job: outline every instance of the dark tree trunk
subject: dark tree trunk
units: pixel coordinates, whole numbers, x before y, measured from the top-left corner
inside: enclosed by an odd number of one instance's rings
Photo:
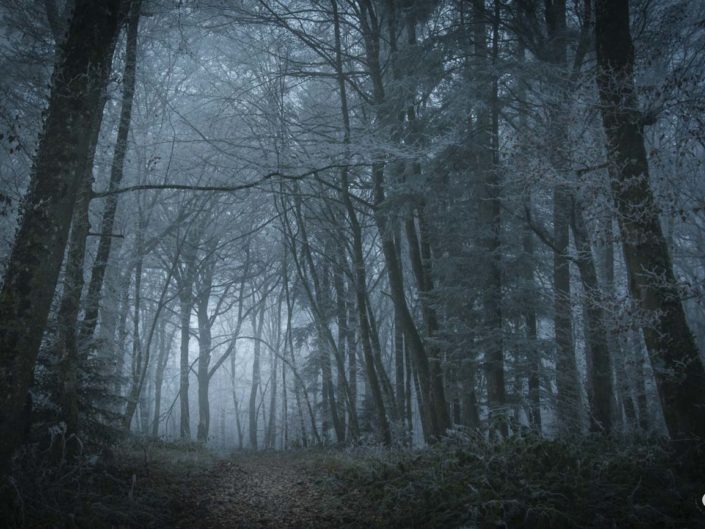
[[[210,379],[209,373],[212,343],[211,328],[208,312],[208,303],[210,291],[210,284],[205,292],[200,293],[196,304],[197,308],[199,357],[197,362],[198,404],[199,416],[197,428],[197,440],[202,443],[206,443],[208,439],[210,420],[209,385]]]
[[[667,428],[672,438],[705,437],[705,370],[685,315],[677,289],[670,256],[658,216],[658,209],[650,186],[648,165],[643,136],[643,126],[634,85],[634,50],[630,31],[629,0],[597,0],[595,29],[598,70],[597,83],[601,104],[601,112],[607,140],[608,158],[612,166],[612,188],[618,211],[630,292],[639,310],[643,312],[641,324],[647,349],[652,363]]]
[[[62,296],[58,314],[57,356],[60,361],[60,393],[61,416],[66,425],[66,434],[67,438],[78,433],[79,423],[79,350],[77,339],[76,325],[80,307],[81,295],[84,283],[83,268],[87,235],[89,231],[89,209],[91,186],[91,175],[85,175],[74,210],[68,253],[66,263]],[[78,442],[72,442],[67,447],[67,453],[71,458],[78,447]],[[98,132],[93,136],[97,140]]]
[[[122,180],[125,156],[127,149],[127,139],[130,126],[135,87],[137,55],[137,38],[141,6],[142,0],[132,0],[127,30],[125,62],[122,83],[122,105],[117,137],[114,149],[109,186],[109,190],[116,190]],[[105,273],[109,258],[113,239],[112,234],[117,207],[118,195],[109,195],[106,199],[101,224],[100,238],[96,256],[92,269],[86,300],[84,318],[80,328],[79,343],[86,345],[93,337],[97,323],[102,289]]]
[[[56,64],[45,125],[34,161],[29,190],[23,204],[22,218],[7,266],[0,296],[0,386],[4,388],[0,397],[0,471],[4,471],[5,466],[20,441],[21,418],[64,254],[74,207],[81,182],[87,173],[87,164],[90,158],[91,138],[90,131],[101,108],[101,99],[123,13],[120,0],[93,1],[79,0]]]
[[[527,306],[525,316],[525,320],[528,344],[527,354],[528,358],[528,382],[529,404],[529,423],[533,430],[540,434],[542,429],[540,385],[541,375],[541,352],[538,345],[537,324],[537,319],[535,303],[534,272],[534,244],[532,231],[526,229],[523,234],[522,246],[527,259],[527,268],[525,278],[529,295],[526,300]]]
[[[488,53],[486,22],[488,18],[484,0],[473,0],[474,32],[474,48],[483,82],[488,88],[484,94],[486,108],[478,109],[475,127],[475,164],[480,175],[479,217],[481,225],[480,242],[485,252],[482,279],[484,326],[482,345],[484,352],[490,418],[505,415],[506,401],[502,319],[502,288],[500,242],[501,226],[498,145],[498,121],[499,111],[497,77],[493,72],[498,52],[498,12],[494,13],[492,32],[492,58]],[[507,422],[503,420],[497,425],[499,433],[507,435]]]
[[[610,434],[612,427],[612,403],[613,399],[612,370],[608,344],[608,335],[605,325],[605,317],[592,250],[580,204],[574,198],[573,203],[571,224],[577,255],[577,262],[586,301],[584,318],[586,339],[590,356],[588,364],[588,394],[590,406],[590,427],[592,431]]]

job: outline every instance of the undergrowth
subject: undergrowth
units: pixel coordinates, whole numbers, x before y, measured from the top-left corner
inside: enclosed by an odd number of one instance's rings
[[[378,529],[495,528],[551,529],[590,528],[705,528],[705,509],[700,502],[705,490],[705,452],[702,445],[665,444],[660,440],[587,438],[548,440],[532,436],[514,437],[500,443],[489,443],[481,437],[459,435],[425,450],[352,450],[341,453],[330,452],[319,461],[310,463],[311,472],[328,474],[322,484],[334,493],[326,508],[334,510],[343,506],[355,505],[359,515],[344,526],[351,528],[373,527]]]
[[[160,528],[167,526],[180,505],[174,504],[187,490],[191,481],[209,470],[215,462],[215,456],[200,445],[193,443],[172,443],[151,439],[132,438],[100,453],[83,455],[70,464],[58,460],[51,451],[30,447],[16,457],[10,476],[0,484],[0,528],[5,529],[43,528],[94,529]]]

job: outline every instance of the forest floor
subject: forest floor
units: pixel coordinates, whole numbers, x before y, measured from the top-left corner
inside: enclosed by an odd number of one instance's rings
[[[584,438],[555,441],[528,436],[512,438],[500,443],[490,443],[480,437],[449,440],[431,448],[412,450],[371,447],[292,450],[284,452],[244,452],[216,453],[196,444],[167,443],[151,440],[133,440],[112,450],[107,458],[90,459],[78,466],[51,469],[37,454],[20,460],[10,485],[0,489],[0,528],[139,529],[475,529],[664,528],[705,528],[705,508],[700,500],[705,492],[705,449],[701,446],[677,446],[660,440]]]
[[[218,461],[186,494],[179,503],[180,507],[174,514],[176,529],[325,529],[338,527],[352,520],[354,513],[351,509],[331,509],[328,503],[330,499],[320,482],[321,476],[315,474],[315,456],[307,452],[245,452]]]

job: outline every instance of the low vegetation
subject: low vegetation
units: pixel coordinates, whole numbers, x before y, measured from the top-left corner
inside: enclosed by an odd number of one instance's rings
[[[82,458],[78,464],[66,465],[54,462],[51,451],[27,450],[17,459],[10,481],[4,483],[0,495],[0,525],[3,529],[24,528],[87,528],[94,529],[167,527],[180,508],[180,500],[192,484],[198,482],[206,475],[218,458],[215,454],[194,443],[168,443],[152,440],[133,439],[109,450],[104,450],[101,455]]]
[[[513,438],[495,445],[478,438],[459,437],[423,451],[380,451],[368,449],[329,453],[322,462],[312,462],[311,472],[329,475],[321,480],[335,498],[325,507],[334,510],[343,505],[358,505],[358,517],[345,526],[351,528],[373,527],[381,529],[490,528],[557,529],[580,528],[676,528],[705,526],[705,509],[700,510],[705,466],[702,446],[666,445],[656,440],[613,440],[594,438],[559,441],[529,437]]]

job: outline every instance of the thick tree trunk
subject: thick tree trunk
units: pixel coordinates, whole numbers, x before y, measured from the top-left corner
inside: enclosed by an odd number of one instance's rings
[[[78,0],[66,39],[62,45],[54,73],[46,121],[34,162],[28,193],[24,200],[22,218],[7,266],[0,296],[0,386],[4,388],[0,396],[0,472],[2,472],[20,440],[20,422],[63,258],[76,198],[90,158],[91,138],[90,131],[101,108],[101,99],[123,13],[120,0],[108,0],[98,3],[86,0]]]
[[[648,164],[644,144],[642,120],[634,87],[634,51],[629,24],[629,0],[597,0],[595,29],[598,70],[597,81],[609,160],[612,166],[612,188],[618,211],[630,292],[639,310],[643,312],[641,323],[645,341],[653,367],[666,424],[672,438],[705,437],[705,369],[686,319],[678,292],[666,241],[659,221],[658,210],[650,185]]]

